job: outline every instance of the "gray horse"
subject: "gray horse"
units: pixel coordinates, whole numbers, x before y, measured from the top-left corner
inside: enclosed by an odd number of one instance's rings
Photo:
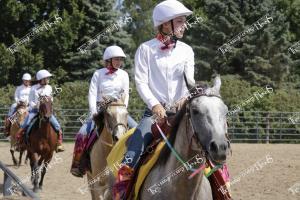
[[[185,162],[192,159],[201,160],[198,166],[193,166],[195,169],[208,159],[215,164],[224,164],[230,149],[230,144],[226,136],[227,129],[226,120],[226,114],[228,109],[220,97],[220,93],[221,81],[219,76],[214,79],[214,86],[210,88],[205,88],[195,87],[190,81],[185,78],[191,96],[176,117],[175,122],[175,126],[169,139],[173,147]],[[212,193],[209,181],[204,175],[202,171],[189,180],[188,177],[191,173],[186,166],[179,162],[177,158],[171,153],[169,148],[165,146],[160,155],[158,161],[153,167],[146,178],[140,190],[138,199],[147,200],[159,199],[160,200],[170,199],[185,200],[212,200]]]

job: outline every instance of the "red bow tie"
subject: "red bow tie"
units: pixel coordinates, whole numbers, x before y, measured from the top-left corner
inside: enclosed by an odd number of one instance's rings
[[[158,34],[157,34],[156,38],[165,45],[160,48],[162,50],[170,49],[174,47],[175,46],[175,42],[172,40],[171,40],[165,36],[160,33]]]
[[[106,75],[112,74],[116,72],[118,69],[117,69],[113,67],[109,66],[110,67],[107,67],[108,72],[106,72]]]

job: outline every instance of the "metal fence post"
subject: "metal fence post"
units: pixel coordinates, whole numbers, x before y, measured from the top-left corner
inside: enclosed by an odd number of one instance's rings
[[[3,190],[3,194],[4,196],[8,196],[12,195],[12,193],[10,189],[12,185],[12,178],[9,176],[4,172],[4,177]]]
[[[283,118],[282,113],[280,113],[280,141],[282,138],[282,123],[283,121],[282,118],[283,120],[282,116]]]
[[[255,112],[256,116],[256,135],[257,141],[255,142],[258,142],[258,112]]]
[[[270,114],[268,111],[267,115],[267,119],[266,117],[267,122],[266,129],[266,143],[269,144],[269,137],[270,123],[269,116],[270,118]]]
[[[12,188],[11,186],[12,184],[12,180],[19,188],[20,186],[20,190],[22,190],[25,195],[33,200],[39,200],[39,198],[34,192],[27,188],[17,176],[8,168],[0,161],[0,169],[2,169],[5,175],[4,176],[3,192],[4,196],[7,195],[11,195],[12,190],[8,188]]]

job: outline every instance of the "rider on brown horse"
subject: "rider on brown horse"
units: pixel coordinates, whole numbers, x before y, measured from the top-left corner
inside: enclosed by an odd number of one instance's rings
[[[17,105],[21,103],[21,104],[25,104],[27,107],[29,100],[29,95],[31,88],[30,84],[31,80],[31,75],[27,73],[26,73],[22,76],[23,84],[19,86],[18,86],[15,92],[14,99],[15,99],[15,103],[13,104],[12,105],[10,109],[7,117],[5,121],[5,133],[8,137],[12,122],[14,121],[16,109]]]
[[[46,70],[41,70],[37,72],[36,77],[38,84],[32,86],[30,93],[29,100],[29,114],[25,120],[24,124],[21,127],[17,133],[17,135],[21,135],[25,130],[26,132],[26,136],[28,136],[28,131],[26,131],[30,124],[33,118],[37,115],[39,106],[40,105],[40,101],[45,100],[40,98],[43,97],[51,97],[51,101],[53,101],[52,92],[52,88],[49,84],[49,79],[52,75]],[[50,122],[52,126],[58,134],[59,136],[57,151],[60,152],[60,151],[64,151],[64,149],[62,145],[62,132],[61,127],[56,118],[54,115],[51,115],[50,120]]]

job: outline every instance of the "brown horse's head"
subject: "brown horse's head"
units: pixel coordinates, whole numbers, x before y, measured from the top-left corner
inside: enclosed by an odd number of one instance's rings
[[[39,99],[40,104],[39,109],[39,113],[41,118],[48,119],[51,117],[53,111],[52,108],[52,101],[51,97],[47,96],[40,96]]]

